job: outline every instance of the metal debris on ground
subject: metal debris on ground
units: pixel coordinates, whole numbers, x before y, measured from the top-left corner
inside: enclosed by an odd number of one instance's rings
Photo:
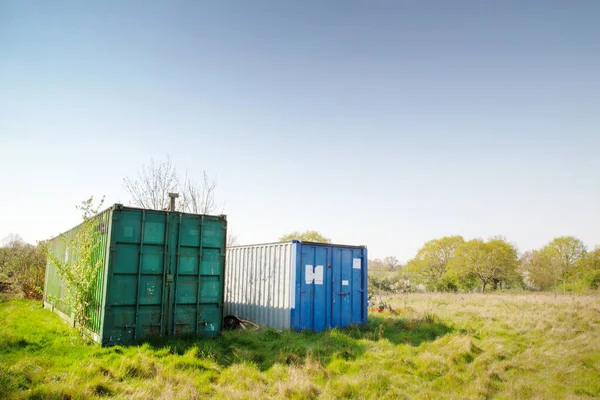
[[[258,330],[260,326],[248,320],[243,320],[233,315],[228,315],[224,317],[224,328],[231,330],[240,329],[247,330],[247,329]]]
[[[375,307],[375,302],[371,301],[370,304],[372,306],[369,311],[376,313],[381,313],[388,312],[392,314],[397,314],[397,312],[386,302],[382,300],[380,300],[378,304]]]

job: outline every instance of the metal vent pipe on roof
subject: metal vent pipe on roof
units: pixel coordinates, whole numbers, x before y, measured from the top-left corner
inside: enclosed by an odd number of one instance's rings
[[[168,195],[170,198],[170,206],[169,211],[175,211],[175,199],[179,197],[179,194],[177,193],[169,193]]]

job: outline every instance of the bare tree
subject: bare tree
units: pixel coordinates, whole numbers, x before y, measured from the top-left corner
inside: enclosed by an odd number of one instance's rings
[[[384,258],[383,262],[389,270],[393,270],[398,267],[399,263],[398,259],[394,256],[388,256]]]
[[[227,247],[231,247],[236,246],[239,244],[238,235],[235,234],[231,232],[228,232],[227,239]]]
[[[164,161],[156,163],[152,158],[148,166],[142,166],[135,179],[125,177],[123,182],[125,188],[130,195],[131,203],[136,206],[149,209],[164,210],[169,207],[169,193],[179,193],[180,197],[176,204],[176,210],[181,211],[200,214],[211,214],[216,212],[217,206],[215,199],[215,193],[217,185],[216,179],[210,179],[204,170],[202,184],[197,184],[194,180],[186,175],[185,179],[181,180],[178,172],[170,157]]]
[[[172,192],[176,192],[178,187],[178,178],[175,166],[171,161],[169,156],[166,161],[156,164],[152,158],[148,167],[144,165],[138,173],[137,178],[133,180],[128,177],[124,177],[124,186],[131,198],[132,203],[136,206],[149,209],[162,210],[167,208],[169,204],[169,199],[168,194]]]
[[[181,196],[181,200],[180,205],[183,211],[199,214],[211,214],[215,212],[217,208],[217,205],[215,201],[215,191],[217,186],[216,179],[210,179],[205,171],[203,171],[203,182],[199,185],[186,176],[186,178],[180,188]]]

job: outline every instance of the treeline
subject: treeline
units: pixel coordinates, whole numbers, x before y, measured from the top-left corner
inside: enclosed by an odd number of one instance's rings
[[[600,289],[600,245],[590,251],[579,238],[568,236],[557,237],[541,248],[520,254],[514,244],[501,237],[494,237],[486,241],[480,239],[466,240],[461,236],[448,236],[426,242],[413,259],[402,266],[394,256],[387,257],[382,260],[374,259],[369,261],[370,278],[369,285],[371,293],[403,291],[484,291],[516,288],[543,291],[583,291]],[[45,274],[46,260],[42,246],[25,243],[17,234],[5,239],[0,247],[0,292],[20,292],[25,298],[41,298]]]
[[[24,242],[22,238],[17,235],[12,235],[5,239],[0,247],[0,292],[18,293],[22,294],[25,298],[41,299],[44,282],[46,265],[46,258],[40,245],[34,245]]]
[[[397,258],[393,256],[387,256],[383,260],[377,259],[373,259],[369,260],[369,271],[394,271],[402,267]]]
[[[414,258],[405,265],[395,269],[394,274],[380,275],[375,274],[372,278],[371,290],[398,291],[426,290],[431,291],[482,291],[516,288],[545,291],[582,291],[600,288],[600,247],[596,246],[593,250],[588,250],[582,241],[572,236],[557,237],[540,249],[519,253],[515,245],[502,237],[494,237],[488,240],[475,239],[467,241],[461,236],[448,236],[426,242]],[[389,268],[380,268],[380,260],[373,260],[377,270],[394,270]]]

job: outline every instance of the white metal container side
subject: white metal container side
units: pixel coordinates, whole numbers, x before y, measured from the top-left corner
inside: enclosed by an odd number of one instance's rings
[[[227,250],[227,263],[225,279],[225,315],[234,315],[240,318],[252,321],[262,326],[269,326],[278,329],[289,329],[291,321],[291,310],[294,306],[295,281],[295,243],[290,242],[238,247],[232,247]]]

